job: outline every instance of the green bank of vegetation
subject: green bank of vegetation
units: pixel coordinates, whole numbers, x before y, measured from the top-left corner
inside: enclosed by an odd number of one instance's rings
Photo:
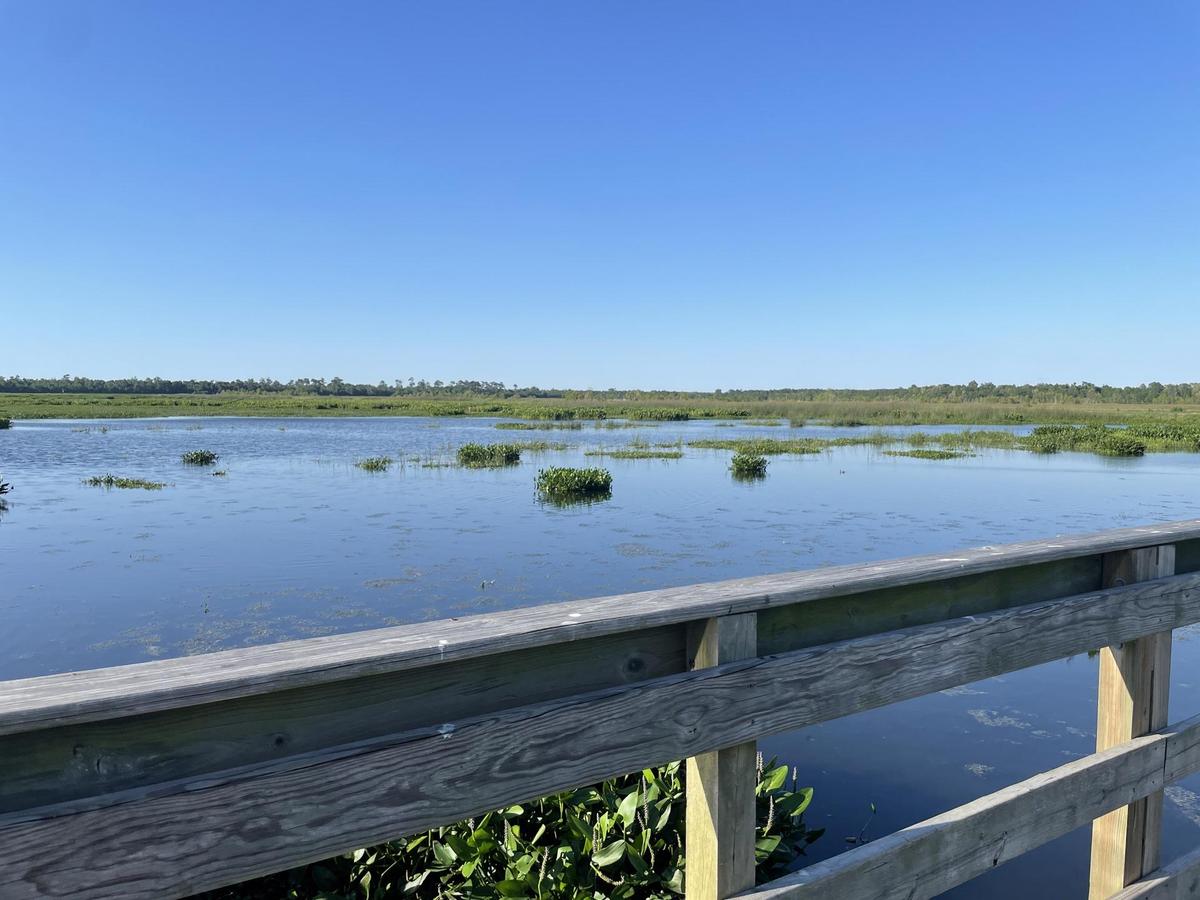
[[[586,900],[600,898],[665,900],[682,895],[686,866],[684,851],[684,773],[679,762],[493,812],[479,818],[218,891],[199,896],[205,900],[368,900],[375,897],[448,898],[478,899],[504,897]],[[803,819],[813,791],[797,786],[796,773],[785,766],[763,765],[760,757],[756,793],[756,876],[759,883],[778,877],[824,831],[808,829]]]
[[[482,416],[564,422],[620,419],[630,424],[705,418],[741,419],[759,424],[788,420],[795,424],[817,421],[840,425],[950,424],[1124,424],[1184,421],[1200,422],[1200,383],[1160,384],[1120,387],[1077,384],[998,385],[976,383],[865,390],[819,389],[743,390],[703,392],[542,389],[473,381],[444,383],[412,380],[353,385],[340,379],[177,381],[156,378],[103,380],[70,377],[46,379],[14,377],[0,378],[0,416],[13,419],[206,415],[298,416],[370,416],[383,415]]]
[[[885,455],[896,457],[902,457],[929,460],[946,460],[960,458],[966,455],[962,452],[942,449],[912,449],[908,450],[887,450],[883,451]]]
[[[83,480],[86,485],[99,487],[121,489],[161,490],[166,487],[166,483],[153,481],[137,478],[122,477],[111,474],[106,474],[101,476],[93,476]]]
[[[494,428],[505,430],[549,430],[553,429],[574,430],[581,430],[584,423],[571,421],[563,422],[547,421],[543,422],[503,422],[495,424]]]
[[[602,448],[586,451],[585,456],[606,457],[617,459],[660,459],[675,460],[683,457],[683,452],[675,449],[659,449],[632,447],[631,448],[613,449]]]

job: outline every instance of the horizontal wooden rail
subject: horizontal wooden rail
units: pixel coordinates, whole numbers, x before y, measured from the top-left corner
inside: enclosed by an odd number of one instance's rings
[[[1022,854],[1086,824],[1101,815],[1127,805],[1163,788],[1168,756],[1187,757],[1187,766],[1175,769],[1180,778],[1200,769],[1200,716],[1180,724],[1077,760],[762,886],[738,895],[749,900],[812,900],[817,897],[844,900],[921,900],[936,896]]]
[[[1191,900],[1200,896],[1200,848],[1187,854],[1155,871],[1145,878],[1113,895],[1111,900]]]
[[[1173,525],[570,603],[437,623],[0,684],[0,897],[167,898],[220,886],[651,765],[738,745],[754,739],[1200,621],[1200,520]],[[757,657],[691,670],[687,636],[699,621],[758,611]],[[1175,542],[1178,576],[1100,590],[1104,553]],[[1200,750],[1189,747],[1166,757],[1167,770],[1193,771]]]

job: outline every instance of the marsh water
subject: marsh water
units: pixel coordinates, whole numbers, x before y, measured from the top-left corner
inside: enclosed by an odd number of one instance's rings
[[[26,677],[600,595],[1195,517],[1200,509],[1200,454],[1159,454],[1130,459],[983,449],[971,457],[940,461],[890,457],[875,447],[845,447],[814,455],[772,457],[766,480],[746,483],[729,478],[727,451],[688,448],[686,441],[705,438],[861,435],[860,430],[693,422],[581,430],[499,431],[494,419],[405,418],[321,419],[196,419],[19,422],[0,434],[0,473],[16,486],[0,516],[0,679]],[[761,741],[763,752],[799,767],[801,781],[817,789],[808,820],[829,830],[810,850],[811,861],[841,852],[859,837],[870,840],[1093,750],[1097,663],[1086,655]],[[951,893],[956,896],[1084,897],[1088,856],[1085,828]],[[539,465],[604,465],[614,476],[611,500],[561,508],[538,501],[532,484]],[[565,442],[568,449],[525,454],[517,467],[474,470],[446,465],[460,444],[531,439]],[[1164,845],[1168,859],[1200,842],[1200,780],[1168,789]],[[1200,712],[1200,641],[1187,629],[1176,635],[1171,720]],[[684,441],[682,460],[586,458],[585,449],[624,447],[635,438],[655,444]],[[83,478],[110,473],[168,482],[161,491],[109,490],[83,485]],[[179,455],[201,447],[221,454],[216,467],[184,467]],[[356,469],[354,460],[383,454],[397,460],[384,474]]]

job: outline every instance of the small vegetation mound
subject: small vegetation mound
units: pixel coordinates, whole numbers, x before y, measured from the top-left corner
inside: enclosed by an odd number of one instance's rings
[[[84,480],[85,485],[108,488],[125,489],[160,490],[165,487],[166,483],[137,478],[131,478],[107,474],[100,476],[93,476]]]
[[[457,457],[460,464],[469,467],[497,467],[515,464],[519,462],[522,448],[518,445],[500,443],[483,445],[478,443],[468,443],[458,448]]]
[[[537,491],[544,497],[552,500],[569,501],[583,499],[602,499],[611,495],[612,476],[606,469],[597,468],[550,467],[539,471],[536,480]]]
[[[741,479],[757,479],[765,477],[768,463],[766,457],[762,455],[744,452],[738,452],[733,456],[730,466],[730,470],[735,477]]]
[[[636,448],[609,450],[601,449],[586,451],[585,456],[608,457],[618,459],[680,459],[684,454],[678,450],[671,450]]]
[[[0,430],[7,429],[11,427],[12,421],[10,418],[0,417]]]
[[[896,457],[903,457],[928,460],[944,460],[962,458],[968,454],[944,449],[914,449],[910,450],[883,450],[884,455]]]
[[[189,465],[193,465],[202,466],[215,464],[219,456],[214,452],[210,450],[193,450],[183,454],[181,458],[182,462]]]
[[[554,429],[563,430],[581,430],[584,425],[580,422],[570,421],[562,422],[548,421],[546,422],[506,422],[496,423],[494,428],[504,430],[550,430]]]
[[[383,455],[378,457],[371,457],[356,461],[354,465],[359,468],[369,472],[385,472],[391,465],[394,461],[389,457]]]

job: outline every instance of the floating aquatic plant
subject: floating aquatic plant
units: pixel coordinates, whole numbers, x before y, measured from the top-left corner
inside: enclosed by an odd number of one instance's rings
[[[884,455],[896,457],[903,457],[930,460],[944,460],[960,458],[968,454],[949,450],[929,449],[914,449],[910,450],[883,450]]]
[[[183,454],[181,458],[182,462],[186,464],[202,466],[215,464],[219,457],[218,454],[210,450],[193,450]]]
[[[538,471],[535,483],[538,493],[548,500],[568,502],[582,500],[604,499],[611,495],[612,476],[607,470],[599,468],[550,467]]]
[[[585,452],[585,456],[608,457],[619,459],[680,459],[684,454],[678,450],[669,450],[637,448],[631,448],[608,450],[602,448]]]
[[[354,465],[359,468],[369,472],[384,472],[390,467],[393,461],[390,457],[383,456],[371,457],[356,461]]]
[[[511,465],[520,461],[521,447],[515,444],[490,444],[468,443],[458,448],[457,457],[460,464],[469,467],[494,467]]]
[[[161,490],[167,483],[147,480],[145,479],[116,476],[110,473],[100,476],[93,476],[85,479],[84,483],[90,486],[121,489]]]
[[[746,452],[736,452],[731,461],[730,470],[736,479],[759,479],[765,477],[767,469],[768,462],[765,456]]]

